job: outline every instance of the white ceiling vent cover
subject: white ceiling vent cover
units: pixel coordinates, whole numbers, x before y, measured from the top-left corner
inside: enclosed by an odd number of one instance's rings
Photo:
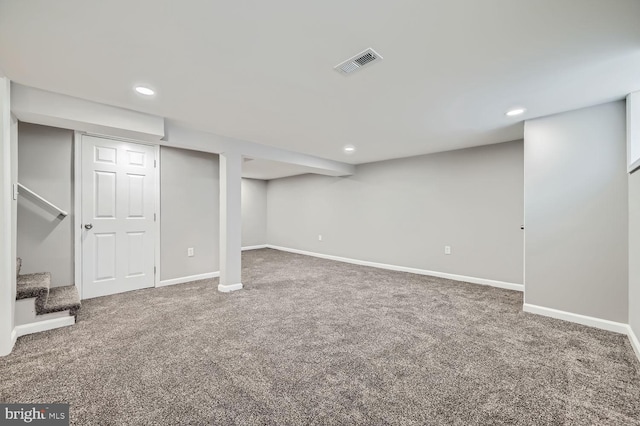
[[[374,63],[379,62],[384,58],[371,48],[369,48],[364,51],[341,63],[335,66],[334,69],[344,75],[353,73],[361,69]]]

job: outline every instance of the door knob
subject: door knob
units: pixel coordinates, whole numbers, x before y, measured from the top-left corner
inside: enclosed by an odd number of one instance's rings
[[[93,225],[91,224],[85,224],[84,227],[85,229],[89,230],[93,228]]]

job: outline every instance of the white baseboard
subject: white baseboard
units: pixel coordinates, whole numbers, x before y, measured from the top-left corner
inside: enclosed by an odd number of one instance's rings
[[[265,244],[260,245],[246,246],[241,248],[242,251],[254,250],[259,249],[263,249],[269,247]]]
[[[267,244],[267,248],[290,252],[305,255],[331,260],[383,269],[417,274],[437,277],[477,284],[486,285],[511,290],[520,291],[524,291],[524,285],[520,284],[487,279],[460,275],[420,269],[386,264],[328,255],[289,248]]]
[[[241,283],[236,283],[238,284],[233,284],[227,285],[219,284],[218,286],[218,290],[225,293],[243,289],[243,284]]]
[[[626,326],[628,327],[627,333],[632,347],[639,361],[640,361],[640,341],[634,332],[630,325]]]
[[[187,276],[173,279],[165,280],[160,281],[156,287],[161,287],[178,284],[186,283],[188,282],[219,277],[220,274],[219,271],[214,272]]]
[[[587,316],[535,305],[524,303],[523,306],[523,311],[526,312],[554,318],[576,323],[605,330],[623,334],[628,334],[629,329],[628,325],[623,323]]]
[[[16,336],[19,337],[29,334],[31,334],[49,330],[62,327],[74,325],[75,323],[75,316],[68,316],[64,317],[46,320],[28,324],[20,325],[15,327]]]

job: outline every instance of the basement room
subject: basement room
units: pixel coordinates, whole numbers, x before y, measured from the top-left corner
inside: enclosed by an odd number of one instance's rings
[[[122,425],[640,425],[640,1],[551,0],[297,1],[0,0],[0,424]]]

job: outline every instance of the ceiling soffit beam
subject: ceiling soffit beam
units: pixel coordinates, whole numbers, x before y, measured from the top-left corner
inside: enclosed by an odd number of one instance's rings
[[[220,154],[230,152],[238,153],[246,157],[263,159],[303,166],[318,174],[333,176],[347,176],[355,173],[355,166],[344,163],[237,139],[221,136],[207,132],[194,130],[161,117],[121,108],[12,83],[11,110],[20,121],[36,124],[151,142],[161,145]]]
[[[164,118],[131,110],[98,103],[74,97],[46,91],[18,84],[12,82],[11,110],[20,121],[31,123],[92,133],[101,134],[152,142],[158,142],[164,135]]]
[[[235,152],[249,158],[269,160],[303,166],[318,174],[333,176],[346,176],[355,174],[354,165],[313,156],[255,143],[222,136],[202,131],[194,130],[182,125],[166,120],[165,139],[159,142],[163,145],[213,153]]]

